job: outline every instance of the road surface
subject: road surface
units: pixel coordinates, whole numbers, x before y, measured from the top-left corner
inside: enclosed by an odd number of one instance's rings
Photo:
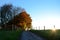
[[[46,40],[44,38],[40,37],[39,37],[31,32],[27,31],[23,31],[22,36],[20,40]]]

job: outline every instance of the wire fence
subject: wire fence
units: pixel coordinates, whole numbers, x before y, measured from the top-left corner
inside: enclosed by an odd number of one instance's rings
[[[55,25],[53,26],[51,27],[53,28],[48,27],[48,28],[45,26],[40,26],[32,27],[32,29],[39,30],[43,30],[52,29],[56,29]]]

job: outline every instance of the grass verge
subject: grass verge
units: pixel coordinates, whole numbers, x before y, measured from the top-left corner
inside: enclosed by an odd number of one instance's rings
[[[47,39],[48,40],[60,40],[60,30],[56,30],[55,32],[51,30],[31,30],[31,32],[39,36]]]
[[[22,31],[23,30],[18,30],[20,31],[0,31],[0,40],[17,40],[19,36],[20,38]]]

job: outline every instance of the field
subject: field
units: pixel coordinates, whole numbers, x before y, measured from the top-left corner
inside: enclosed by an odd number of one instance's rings
[[[31,32],[35,34],[48,40],[60,40],[60,30],[53,31],[51,30],[31,30]]]
[[[21,36],[22,31],[20,30],[18,31],[0,31],[0,40],[16,40],[20,37],[21,39],[20,35]]]
[[[48,40],[60,40],[60,30],[53,31],[51,30],[30,30],[30,31],[38,36],[42,37]],[[21,35],[23,31],[21,30],[17,31],[0,31],[0,40],[18,40],[18,38],[21,38]]]

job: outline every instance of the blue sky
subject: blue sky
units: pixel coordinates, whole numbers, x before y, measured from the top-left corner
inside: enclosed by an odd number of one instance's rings
[[[51,25],[59,25],[60,21],[59,22],[60,18],[60,0],[0,0],[0,6],[1,6],[5,4],[13,4],[14,6],[18,6],[24,8],[28,14],[29,13],[31,16],[33,21],[32,24],[34,26],[38,26]],[[54,22],[54,20],[55,20],[55,21]],[[59,28],[59,27],[58,26],[58,28]]]

